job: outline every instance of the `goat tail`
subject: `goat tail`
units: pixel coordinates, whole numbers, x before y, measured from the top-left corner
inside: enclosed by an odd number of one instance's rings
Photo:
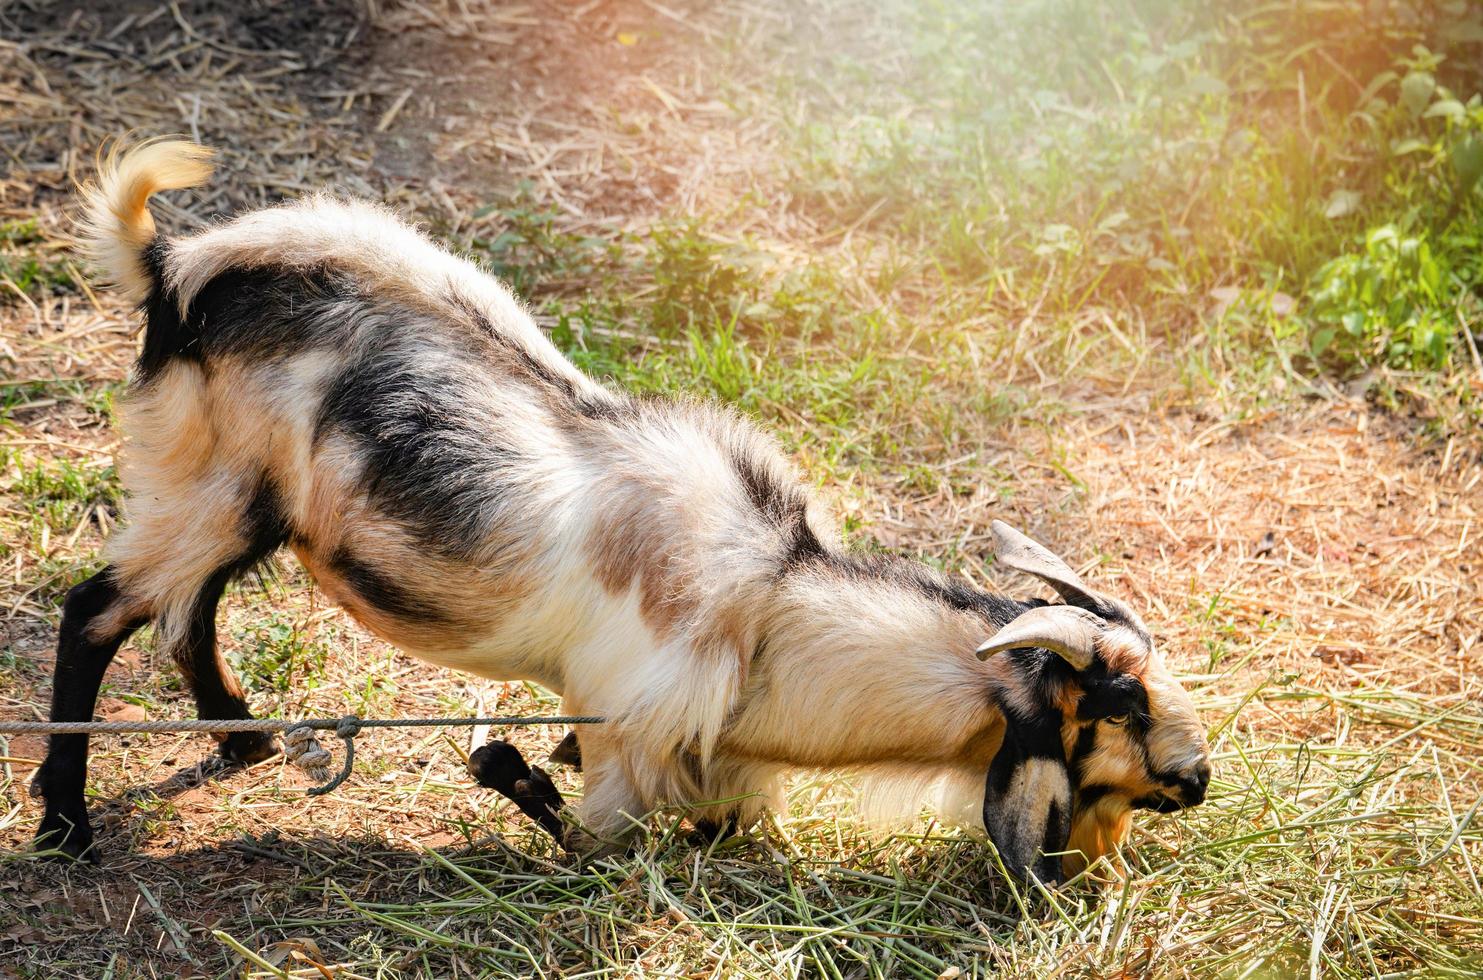
[[[108,280],[136,302],[144,301],[154,284],[155,275],[145,253],[155,238],[155,224],[147,203],[150,196],[159,191],[189,188],[204,184],[213,171],[210,148],[180,139],[163,138],[130,145],[120,140],[99,158],[96,179],[81,189],[84,206],[79,237],[88,256],[102,268]]]

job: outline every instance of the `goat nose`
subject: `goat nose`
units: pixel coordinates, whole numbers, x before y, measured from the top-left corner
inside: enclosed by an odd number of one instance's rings
[[[1179,781],[1179,785],[1185,805],[1192,806],[1200,804],[1205,798],[1212,772],[1210,764],[1202,761],[1191,771],[1182,775]]]

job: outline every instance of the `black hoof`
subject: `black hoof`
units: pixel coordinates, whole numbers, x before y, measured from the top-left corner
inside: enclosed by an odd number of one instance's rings
[[[235,732],[227,735],[220,744],[219,751],[222,759],[230,763],[244,765],[251,765],[277,756],[280,751],[278,740],[271,734],[264,732]]]
[[[579,772],[582,771],[582,764],[581,753],[576,731],[567,733],[563,739],[548,757],[550,762],[569,766]]]
[[[702,819],[695,821],[694,828],[691,838],[693,845],[704,847],[729,839],[738,832],[738,823],[735,815],[728,815],[722,823],[708,819]]]
[[[538,767],[529,766],[514,746],[502,740],[493,740],[474,752],[469,758],[469,770],[479,785],[495,790],[513,802],[519,809],[538,823],[559,842],[564,840],[566,832],[558,813],[563,804],[560,794],[546,773]]]
[[[44,859],[76,861],[97,865],[102,860],[94,842],[93,834],[84,806],[73,809],[53,811],[49,808],[37,830],[33,844],[35,851],[48,852],[43,855]]]
[[[530,780],[531,769],[515,746],[503,740],[493,740],[476,750],[470,756],[468,766],[470,773],[479,785],[492,789],[513,798],[517,791],[517,783]]]
[[[559,792],[550,778],[540,767],[530,767],[529,777],[515,781],[514,792],[509,797],[529,813],[533,804],[547,811],[554,812],[562,807],[563,803]]]

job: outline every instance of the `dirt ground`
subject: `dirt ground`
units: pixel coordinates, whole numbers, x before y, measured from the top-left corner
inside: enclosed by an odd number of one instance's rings
[[[543,2],[497,7],[434,1],[391,5],[323,0],[286,10],[257,3],[22,3],[0,11],[0,220],[36,219],[47,251],[63,261],[72,184],[103,140],[123,132],[187,132],[223,149],[219,175],[204,193],[159,204],[160,222],[177,229],[324,185],[385,200],[456,242],[498,228],[499,212],[475,218],[484,204],[520,191],[559,209],[566,229],[642,228],[662,212],[719,209],[750,194],[777,192],[776,179],[757,165],[774,135],[729,111],[698,46],[721,27],[743,38],[800,27],[767,7],[713,15],[679,14],[658,3]],[[881,542],[928,551],[982,547],[991,518],[1001,517],[1082,558],[1107,556],[1098,573],[1108,588],[1138,600],[1214,728],[1233,724],[1293,743],[1346,728],[1347,691],[1379,686],[1443,713],[1476,705],[1483,694],[1483,464],[1477,443],[1425,433],[1426,406],[1397,414],[1344,396],[1231,412],[1092,387],[1077,391],[1055,437],[1031,422],[1001,424],[985,434],[981,459],[1023,488],[1007,501],[991,494],[921,496],[891,485],[864,487],[859,515]],[[41,742],[17,737],[8,746],[0,842],[0,904],[23,913],[0,925],[0,975],[94,975],[117,954],[143,973],[214,973],[211,932],[250,910],[288,909],[304,876],[333,877],[352,898],[418,874],[427,847],[456,851],[478,841],[494,861],[525,868],[528,837],[495,801],[467,792],[458,753],[470,737],[421,731],[383,736],[345,790],[309,805],[297,792],[305,780],[274,761],[246,771],[217,771],[201,738],[159,736],[95,742],[93,781],[104,867],[66,868],[19,859],[41,810],[22,793]],[[105,291],[0,300],[0,365],[7,382],[71,379],[81,386],[13,408],[0,443],[18,453],[17,474],[31,460],[67,460],[83,471],[107,467],[120,446],[92,392],[125,379],[135,343],[130,312]],[[442,676],[371,639],[324,603],[301,572],[289,567],[261,593],[243,589],[229,604],[220,635],[229,648],[255,637],[264,603],[296,634],[327,650],[323,686],[274,693],[275,712],[336,715],[352,690],[371,713],[408,715],[530,709],[526,688]],[[47,709],[58,596],[84,573],[118,516],[97,506],[61,539],[34,541],[19,493],[0,488],[8,566],[0,577],[0,718],[41,719]],[[189,716],[187,701],[149,648],[128,647],[110,674],[100,717]],[[1478,797],[1476,765],[1450,758],[1441,764],[1471,799]],[[806,250],[811,230],[798,218],[768,228]],[[1267,683],[1290,692],[1235,715]],[[555,733],[527,732],[522,745],[553,745]]]

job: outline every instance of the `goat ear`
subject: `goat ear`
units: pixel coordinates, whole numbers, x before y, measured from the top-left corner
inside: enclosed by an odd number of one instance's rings
[[[987,776],[983,816],[985,827],[1008,871],[1027,878],[1031,874],[1048,885],[1063,881],[1062,863],[1059,853],[1066,850],[1070,834],[1072,790],[1070,772],[1065,758],[1059,713],[1048,711],[1034,720],[1017,719],[1006,711],[1006,728],[1002,745],[993,760]]]
[[[1022,614],[1003,627],[974,651],[981,661],[1000,651],[1024,648],[1043,648],[1057,653],[1078,671],[1090,668],[1096,654],[1096,640],[1105,628],[1105,622],[1095,614],[1079,607],[1067,605],[1053,605],[1034,608]]]
[[[991,525],[996,559],[1007,567],[1038,578],[1054,589],[1065,602],[1100,614],[1107,606],[1110,600],[1088,587],[1062,559],[1043,546],[1001,521],[995,520]]]

